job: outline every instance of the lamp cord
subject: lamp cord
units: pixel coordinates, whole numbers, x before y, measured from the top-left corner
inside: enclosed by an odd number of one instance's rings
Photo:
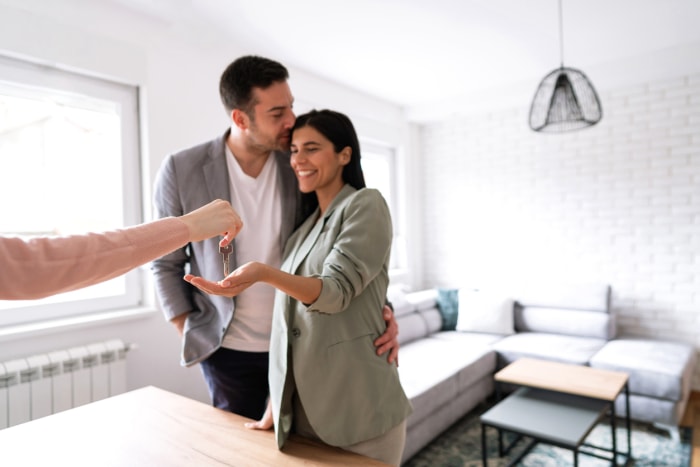
[[[560,46],[560,60],[561,68],[565,67],[564,66],[563,59],[563,23],[562,4],[562,0],[559,0],[558,4],[559,6],[559,24]]]

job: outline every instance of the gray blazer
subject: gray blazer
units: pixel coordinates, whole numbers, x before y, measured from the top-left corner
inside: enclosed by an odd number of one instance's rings
[[[191,311],[185,324],[182,348],[182,364],[189,366],[204,360],[219,348],[235,313],[235,299],[205,294],[183,280],[183,276],[187,272],[212,280],[222,277],[222,258],[218,247],[219,237],[200,242],[192,243],[153,262],[152,266],[157,294],[166,319],[170,319],[185,312]],[[216,199],[231,200],[225,146],[229,131],[218,138],[168,156],[163,162],[156,177],[154,199],[157,217],[179,216],[192,211]],[[303,220],[296,178],[289,162],[289,154],[276,152],[271,155],[278,160],[280,187],[282,199],[282,226],[279,239],[282,250],[288,238],[296,226]],[[231,257],[231,271],[236,267],[234,239],[234,253]]]
[[[282,269],[288,273],[318,277],[323,281],[321,294],[315,302],[307,306],[278,291],[275,297],[270,353],[269,381],[272,407],[278,447],[284,444],[292,425],[292,396],[296,389],[309,422],[321,440],[333,446],[346,446],[379,436],[400,423],[411,413],[411,406],[401,386],[396,366],[387,364],[385,356],[377,356],[372,342],[384,332],[386,325],[379,311],[384,303],[388,284],[388,268],[392,234],[391,217],[387,206],[379,191],[372,189],[356,190],[347,184],[332,202],[320,220],[316,221],[317,215],[310,216],[289,239]]]

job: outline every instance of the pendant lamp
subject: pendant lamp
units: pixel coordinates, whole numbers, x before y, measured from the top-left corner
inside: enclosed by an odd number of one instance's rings
[[[540,132],[564,132],[584,128],[598,123],[602,117],[602,111],[598,95],[589,80],[583,72],[574,68],[564,67],[563,58],[562,0],[559,0],[560,52],[561,67],[548,74],[539,85],[530,108],[529,123],[531,129]]]

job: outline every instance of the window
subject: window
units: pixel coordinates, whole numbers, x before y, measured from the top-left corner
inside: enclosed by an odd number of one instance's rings
[[[21,237],[64,235],[112,229],[141,222],[141,186],[138,129],[138,90],[134,87],[11,58],[0,57],[0,200],[0,235]],[[0,301],[0,326],[139,305],[143,299],[138,270],[98,285],[40,300],[26,301]]]
[[[404,237],[402,233],[400,213],[398,202],[396,174],[397,170],[394,149],[374,143],[362,142],[362,166],[367,186],[378,189],[386,200],[391,213],[393,226],[393,237],[390,269],[400,269],[405,267],[405,258]]]

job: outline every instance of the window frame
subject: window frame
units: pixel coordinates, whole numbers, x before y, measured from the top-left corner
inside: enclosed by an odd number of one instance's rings
[[[360,138],[360,142],[362,151],[362,158],[377,157],[385,158],[389,167],[389,174],[390,198],[387,202],[391,213],[393,232],[390,265],[391,272],[397,272],[406,269],[405,244],[405,235],[403,235],[402,200],[400,196],[398,164],[397,157],[398,149],[390,144],[378,142],[374,140],[367,140]],[[366,168],[363,168],[366,174]]]
[[[63,101],[83,102],[86,98],[115,103],[121,124],[122,203],[121,224],[113,228],[118,228],[143,222],[143,209],[144,189],[143,185],[140,128],[139,87],[96,75],[22,58],[0,54],[0,84],[4,84],[32,95],[42,94],[57,96]],[[145,301],[144,280],[144,271],[137,268],[118,279],[124,281],[125,292],[121,295],[72,300],[65,298],[71,296],[62,294],[45,299],[26,301],[3,301],[4,306],[0,311],[0,327],[14,326],[99,313],[143,306]]]

